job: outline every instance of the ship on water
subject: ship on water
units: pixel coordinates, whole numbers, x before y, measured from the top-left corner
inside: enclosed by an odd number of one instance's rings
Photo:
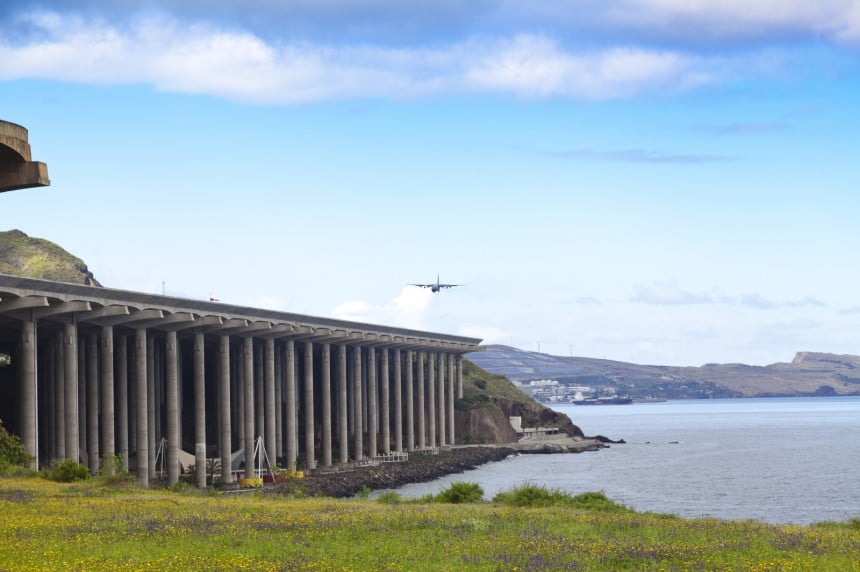
[[[628,397],[612,396],[607,396],[603,397],[599,397],[578,399],[571,401],[575,405],[625,405],[633,403],[633,399]]]

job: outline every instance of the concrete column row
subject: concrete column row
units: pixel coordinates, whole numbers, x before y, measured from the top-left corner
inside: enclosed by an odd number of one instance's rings
[[[216,428],[211,440],[216,443],[222,479],[229,482],[234,476],[233,444],[243,448],[244,476],[253,478],[259,437],[271,464],[282,458],[285,467],[311,469],[368,458],[393,451],[409,451],[454,444],[454,400],[462,390],[462,357],[441,351],[418,351],[408,348],[360,345],[296,339],[258,339],[214,332],[214,355],[207,359],[207,346],[203,331],[194,331],[190,337],[190,392],[194,397],[186,411],[193,412],[193,440],[196,486],[206,487],[209,461],[207,426]],[[83,446],[90,471],[98,473],[102,456],[117,455],[136,472],[139,483],[148,484],[164,466],[168,486],[179,481],[184,393],[182,354],[177,328],[162,332],[141,327],[117,333],[111,323],[80,332],[73,318],[63,323],[62,332],[50,338],[44,375],[37,372],[37,321],[23,320],[21,330],[20,426],[23,444],[39,464],[39,379],[46,378],[49,413],[46,417],[48,457],[81,460]],[[303,445],[299,447],[300,425],[303,430]],[[215,416],[207,424],[207,410]],[[207,399],[207,386],[214,392]]]

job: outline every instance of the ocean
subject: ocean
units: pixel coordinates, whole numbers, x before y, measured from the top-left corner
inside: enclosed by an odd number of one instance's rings
[[[635,510],[674,514],[687,518],[753,519],[766,522],[806,524],[824,521],[844,521],[860,517],[860,397],[796,398],[693,400],[598,406],[553,405],[554,409],[566,413],[588,435],[603,435],[628,442],[598,451],[578,454],[520,455],[428,483],[406,485],[396,492],[409,499],[438,491],[459,480],[481,484],[488,500],[498,492],[526,482],[576,494],[588,491],[603,491],[608,497]]]

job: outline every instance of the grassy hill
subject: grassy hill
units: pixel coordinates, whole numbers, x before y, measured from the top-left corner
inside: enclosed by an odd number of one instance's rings
[[[458,418],[458,442],[487,443],[507,443],[517,440],[509,421],[510,416],[521,416],[523,427],[558,427],[560,431],[571,436],[583,436],[582,432],[565,414],[554,411],[537,402],[514,386],[505,376],[493,374],[464,359],[463,364],[463,399],[457,400],[456,408],[461,414]]]
[[[72,255],[56,244],[44,239],[30,237],[20,230],[0,232],[0,273],[4,274],[97,286],[101,286],[82,260]]]

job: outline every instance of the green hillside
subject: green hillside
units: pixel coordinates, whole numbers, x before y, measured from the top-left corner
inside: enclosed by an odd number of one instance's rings
[[[19,230],[0,232],[0,273],[4,274],[97,286],[101,286],[82,260],[69,253],[59,246],[45,239],[31,237]]]
[[[457,401],[456,408],[461,411],[472,411],[482,409],[506,421],[511,416],[521,416],[523,427],[558,427],[560,431],[571,436],[583,436],[581,429],[574,424],[567,415],[557,412],[542,405],[513,385],[505,376],[493,374],[482,369],[470,361],[463,359],[463,398]]]

